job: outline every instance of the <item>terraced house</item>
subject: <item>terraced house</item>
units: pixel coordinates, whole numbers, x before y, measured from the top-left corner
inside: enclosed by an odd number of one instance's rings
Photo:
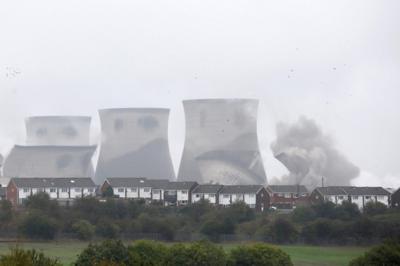
[[[15,206],[22,204],[29,196],[42,192],[49,194],[50,198],[56,200],[63,205],[67,205],[74,201],[75,199],[87,196],[96,196],[96,186],[91,178],[11,178],[6,191],[6,198]]]

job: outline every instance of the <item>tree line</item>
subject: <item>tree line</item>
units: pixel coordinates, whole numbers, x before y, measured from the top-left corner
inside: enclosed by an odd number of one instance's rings
[[[66,237],[87,240],[96,238],[109,239],[126,238],[133,239],[137,236],[155,235],[159,239],[167,241],[187,241],[192,239],[184,237],[196,235],[200,239],[207,239],[215,242],[230,239],[226,236],[246,236],[250,240],[277,243],[341,244],[365,244],[378,243],[390,237],[400,238],[400,209],[388,209],[381,203],[368,203],[361,214],[356,205],[346,202],[337,206],[330,202],[298,207],[292,213],[284,214],[277,212],[256,212],[243,203],[236,203],[228,207],[215,206],[206,201],[202,201],[183,207],[166,207],[156,203],[148,204],[140,200],[129,200],[109,198],[102,201],[89,197],[76,200],[75,204],[71,206],[60,206],[45,193],[39,193],[28,198],[21,209],[14,210],[9,202],[4,200],[0,202],[0,235],[13,233],[17,236],[33,239],[50,239]]]

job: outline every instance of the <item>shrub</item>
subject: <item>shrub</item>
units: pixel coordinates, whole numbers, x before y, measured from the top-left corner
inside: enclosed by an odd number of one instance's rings
[[[286,219],[279,217],[271,224],[271,225],[269,229],[269,233],[268,233],[272,241],[276,242],[277,243],[292,243],[296,241],[298,237],[298,232],[293,223]]]
[[[48,194],[44,192],[39,192],[39,193],[32,195],[28,197],[24,204],[27,209],[44,212],[46,214],[52,217],[58,217],[60,214],[60,207],[56,201],[55,200],[51,200],[49,194]]]
[[[199,241],[191,244],[187,246],[180,244],[176,244],[172,246],[169,250],[166,260],[165,265],[168,266],[180,265],[185,266],[215,266],[226,265],[227,261],[226,255],[221,246],[217,246],[207,241]]]
[[[227,218],[223,219],[218,218],[220,217],[216,217],[206,221],[202,226],[200,230],[200,232],[216,240],[218,236],[222,234],[233,234],[235,229],[235,226],[231,219]]]
[[[117,237],[120,231],[120,230],[119,226],[115,224],[110,221],[106,220],[100,220],[97,225],[96,228],[96,232],[99,236],[110,239],[115,238]]]
[[[134,265],[143,265],[160,266],[164,266],[168,250],[164,245],[158,242],[145,240],[141,240],[140,241],[136,241],[133,245],[128,247],[130,258],[130,263]]]
[[[12,219],[13,218],[13,214],[12,205],[10,201],[6,200],[1,200],[0,203],[0,224],[5,224],[9,223]]]
[[[378,202],[368,202],[365,206],[363,212],[364,210],[364,214],[371,216],[378,215],[386,213],[387,209],[387,207],[385,204]]]
[[[278,248],[264,244],[256,244],[243,246],[239,246],[231,250],[229,257],[229,261],[228,265],[235,266],[255,266],[262,265],[291,266],[293,265],[291,261],[290,256]]]
[[[316,218],[316,214],[313,208],[312,208],[308,206],[302,206],[295,208],[292,214],[293,221],[299,223],[305,223],[313,220]]]
[[[94,226],[89,222],[86,220],[79,220],[72,225],[72,231],[77,234],[78,238],[82,240],[91,240],[95,232],[95,226]]]
[[[338,220],[333,220],[321,218],[303,227],[301,234],[306,242],[315,244],[318,243],[331,243],[341,241],[345,238],[349,237],[349,233],[345,233],[345,228],[349,226]]]
[[[29,214],[24,218],[19,226],[19,231],[25,236],[29,238],[36,239],[53,239],[57,231],[57,225],[55,221],[47,216],[36,212],[32,212],[34,213]]]
[[[10,254],[1,255],[0,260],[0,266],[61,266],[57,259],[51,259],[44,256],[44,254],[35,250],[24,250],[17,247],[11,249]]]
[[[373,248],[362,256],[351,261],[349,265],[352,266],[372,266],[376,265],[395,266],[400,265],[400,242],[388,241],[383,244],[379,246]]]
[[[77,260],[74,265],[77,266],[108,265],[130,265],[130,258],[128,248],[124,246],[122,242],[118,240],[107,240],[99,244],[91,244],[79,254]]]

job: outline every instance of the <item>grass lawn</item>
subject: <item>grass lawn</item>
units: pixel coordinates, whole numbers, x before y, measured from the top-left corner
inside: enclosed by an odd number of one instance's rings
[[[328,247],[306,246],[296,246],[278,246],[290,255],[293,262],[296,266],[336,266],[347,265],[350,260],[363,254],[368,248],[360,247]],[[53,257],[57,257],[64,265],[68,265],[75,260],[78,253],[87,246],[88,243],[82,242],[51,242],[45,243],[29,242],[27,243],[19,244],[21,248],[29,249],[34,248],[43,252],[48,256]],[[15,243],[0,243],[0,255],[8,252],[10,247],[15,246]],[[236,246],[238,244],[225,244],[223,249],[228,250]]]

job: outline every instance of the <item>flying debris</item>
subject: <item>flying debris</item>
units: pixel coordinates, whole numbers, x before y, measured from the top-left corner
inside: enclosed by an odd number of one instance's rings
[[[325,135],[314,121],[301,116],[296,124],[289,124],[281,123],[277,125],[277,139],[272,143],[271,148],[275,157],[289,170],[290,174],[281,178],[281,182],[306,185],[310,189],[320,184],[322,175],[328,185],[350,185],[350,181],[359,175],[359,168],[353,164],[339,151],[334,146],[329,136]]]

